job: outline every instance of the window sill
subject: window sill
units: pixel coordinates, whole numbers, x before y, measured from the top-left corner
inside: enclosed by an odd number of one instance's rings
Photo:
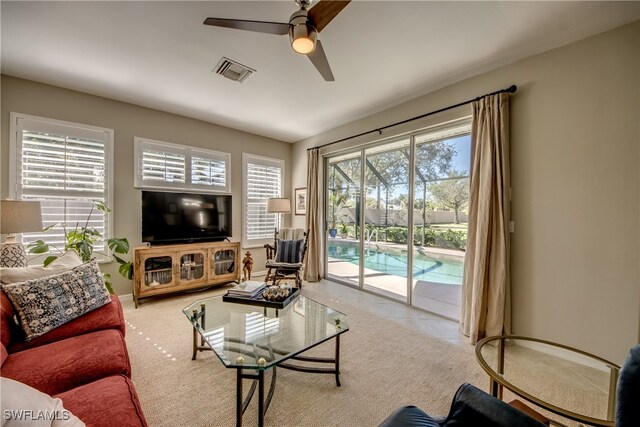
[[[267,243],[256,243],[244,244],[242,245],[242,249],[263,249],[265,244],[273,244],[273,241],[271,241]]]

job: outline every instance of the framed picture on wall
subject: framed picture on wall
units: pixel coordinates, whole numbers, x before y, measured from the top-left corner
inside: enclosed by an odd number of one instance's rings
[[[295,215],[306,215],[307,192],[307,188],[296,188],[294,193]]]

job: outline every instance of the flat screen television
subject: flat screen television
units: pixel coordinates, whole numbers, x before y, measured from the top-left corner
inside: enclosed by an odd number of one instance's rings
[[[168,192],[142,191],[142,241],[154,244],[166,244],[217,241],[221,241],[232,235],[232,195],[201,194]]]

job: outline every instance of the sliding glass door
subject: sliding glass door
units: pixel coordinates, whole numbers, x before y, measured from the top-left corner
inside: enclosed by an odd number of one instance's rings
[[[326,268],[328,278],[451,318],[458,318],[467,229],[467,213],[469,198],[470,139],[468,121],[392,140],[385,141],[326,158]]]
[[[412,305],[450,318],[459,318],[461,289],[467,232],[467,214],[469,197],[470,139],[469,134],[445,138],[431,134],[415,136],[414,210],[413,221],[414,240],[413,253],[413,276],[411,284]]]
[[[408,294],[407,289],[408,262],[407,258],[408,248],[409,178],[411,141],[407,138],[399,141],[387,143],[364,150],[365,163],[364,208],[364,232],[362,237],[364,241],[364,264],[363,287],[367,290],[406,302]]]
[[[359,238],[359,207],[361,180],[361,152],[357,152],[335,157],[328,160],[326,178],[327,198],[325,218],[327,223],[326,231],[327,271],[328,276],[359,286],[360,280],[360,257],[361,246]]]

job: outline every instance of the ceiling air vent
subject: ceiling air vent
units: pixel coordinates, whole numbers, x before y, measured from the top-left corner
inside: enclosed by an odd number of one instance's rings
[[[228,58],[223,57],[214,69],[215,72],[229,79],[236,81],[240,83],[244,82],[255,70],[243,65]]]

